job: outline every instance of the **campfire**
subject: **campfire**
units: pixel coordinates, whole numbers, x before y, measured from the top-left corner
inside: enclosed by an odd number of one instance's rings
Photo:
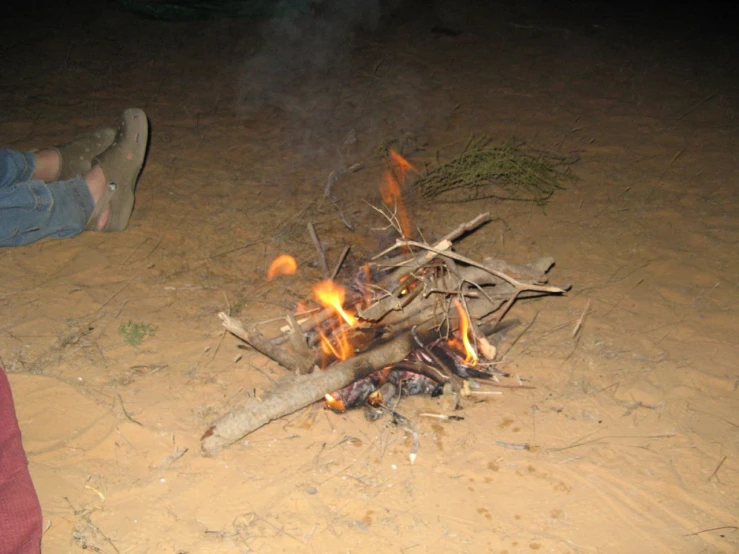
[[[224,313],[218,314],[226,329],[291,372],[256,399],[252,398],[215,421],[202,437],[202,451],[211,456],[263,425],[319,401],[337,413],[364,406],[368,418],[375,419],[386,413],[409,423],[392,408],[401,396],[421,394],[444,397],[450,412],[458,409],[466,396],[485,393],[478,389],[486,385],[505,386],[497,381],[507,374],[496,367],[495,335],[510,324],[503,320],[517,299],[564,293],[567,288],[548,285],[547,273],[555,261],[546,257],[528,265],[517,265],[493,258],[474,260],[453,251],[453,242],[490,221],[486,212],[461,225],[433,244],[409,239],[411,224],[399,190],[411,165],[392,151],[382,190],[385,215],[399,235],[394,245],[365,262],[346,284],[329,277],[313,286],[311,296],[286,316],[283,325],[266,336],[265,326],[243,323]],[[281,255],[270,266],[267,279],[296,272],[297,264],[290,255]],[[411,461],[415,459],[418,439],[411,426],[405,425],[414,442]]]

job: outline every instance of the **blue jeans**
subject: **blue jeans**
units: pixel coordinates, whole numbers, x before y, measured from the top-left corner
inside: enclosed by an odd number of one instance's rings
[[[0,148],[0,246],[15,246],[27,244],[48,237],[64,238],[74,236],[83,231],[94,209],[94,202],[84,179],[80,176],[68,180],[49,183],[31,179],[35,166],[33,154],[29,152],[21,152]]]

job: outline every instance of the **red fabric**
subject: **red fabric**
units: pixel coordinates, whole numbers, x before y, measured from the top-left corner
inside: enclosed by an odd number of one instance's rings
[[[42,516],[40,505],[29,473],[27,460],[21,441],[21,435],[16,416],[9,382],[4,370],[0,367],[0,554],[36,554],[41,552]]]

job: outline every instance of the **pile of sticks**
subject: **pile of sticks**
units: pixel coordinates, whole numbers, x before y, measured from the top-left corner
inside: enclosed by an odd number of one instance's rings
[[[344,360],[330,360],[325,369],[318,369],[325,357],[317,346],[319,333],[325,336],[342,325],[331,310],[316,311],[312,317],[300,320],[300,314],[287,313],[285,325],[276,336],[267,339],[255,325],[246,325],[224,313],[218,314],[226,329],[291,372],[264,391],[260,398],[250,398],[213,422],[201,439],[202,453],[207,456],[216,455],[224,448],[271,421],[297,411],[378,371],[403,361],[419,344],[452,337],[459,332],[461,317],[469,322],[470,342],[486,363],[494,363],[495,348],[488,339],[517,299],[564,293],[569,288],[547,285],[547,273],[554,263],[553,258],[542,258],[529,265],[517,265],[491,258],[476,261],[452,251],[453,241],[483,225],[491,218],[486,212],[455,229],[434,244],[400,239],[390,248],[374,257],[362,270],[363,280],[356,279],[355,289],[345,303],[356,310],[357,327],[349,330],[354,355]],[[463,308],[463,314],[455,307],[455,303]]]

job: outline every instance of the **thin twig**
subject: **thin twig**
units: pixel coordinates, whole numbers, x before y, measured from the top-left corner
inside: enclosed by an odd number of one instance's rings
[[[677,126],[685,117],[695,111],[718,94],[718,89],[708,95],[698,102],[686,110],[680,115],[676,118],[667,126],[662,129],[663,133],[665,131],[671,130]]]
[[[427,250],[434,253],[439,256],[445,257],[459,261],[487,272],[507,282],[520,291],[535,291],[556,294],[563,294],[567,291],[558,287],[543,285],[538,285],[521,282],[503,272],[491,268],[467,257],[447,250],[439,250],[432,246],[414,241],[404,240],[398,240],[395,247],[412,246]]]
[[[536,312],[530,323],[526,326],[518,336],[514,339],[501,358],[500,357],[501,361],[505,359],[512,350],[523,336],[532,328],[538,318],[539,312]]]
[[[308,359],[313,357],[313,354],[307,344],[305,335],[298,322],[292,313],[289,312],[285,314],[292,332],[289,333],[290,341],[293,347],[300,356]]]
[[[522,290],[517,288],[511,295],[504,305],[499,310],[499,312],[495,321],[495,325],[499,324],[503,318],[507,313],[522,291]]]
[[[381,228],[373,228],[373,230],[379,231],[383,231],[387,230],[391,228],[395,230],[399,234],[397,235],[403,236],[403,232],[401,228],[397,214],[397,203],[395,204],[391,213],[389,206],[386,205],[387,213],[382,208],[378,208],[375,206],[367,202],[369,206],[383,216],[389,222],[387,227]]]
[[[294,356],[288,352],[275,346],[258,331],[254,328],[245,328],[241,322],[222,312],[218,314],[225,328],[233,334],[246,342],[255,349],[273,360],[284,367],[300,374],[310,373],[313,368],[313,364],[312,360],[301,357]]]
[[[350,246],[345,246],[341,253],[335,266],[333,271],[331,272],[330,279],[334,280],[338,274],[344,261],[350,250]]]
[[[443,414],[431,413],[419,413],[417,417],[425,417],[453,421],[457,421],[464,420],[464,416],[451,416]]]
[[[581,329],[584,319],[589,310],[591,303],[591,299],[588,300],[584,309],[573,330],[572,337],[576,337]]]
[[[189,447],[175,447],[173,453],[161,460],[157,467],[161,468],[165,468],[171,465],[176,461],[182,457],[189,451]]]
[[[683,535],[684,537],[688,537],[698,535],[703,533],[721,530],[727,529],[734,530],[738,530],[739,527],[732,525],[726,525],[728,526],[723,526],[705,529],[696,532]]]
[[[713,477],[716,476],[719,470],[727,459],[728,457],[729,456],[724,456],[707,480],[708,481],[710,482]]]
[[[381,403],[380,407],[392,415],[393,421],[396,425],[410,436],[412,445],[409,454],[409,459],[411,466],[415,463],[420,446],[419,436],[412,422],[406,417],[385,405]]]
[[[549,449],[547,452],[558,452],[590,444],[597,443],[605,439],[655,439],[672,438],[677,435],[674,433],[665,433],[667,434],[648,435],[644,436],[626,435],[608,435],[580,442],[576,442],[565,447]]]
[[[350,230],[354,230],[353,226],[348,220],[340,207],[334,198],[330,196],[327,196],[328,200],[332,203],[338,212],[340,219],[345,226]]]
[[[530,444],[526,443],[509,443],[501,441],[495,441],[495,445],[510,449],[519,450],[531,450]]]
[[[124,415],[128,420],[142,427],[143,427],[143,424],[135,419],[130,415],[126,409],[122,398],[120,394],[118,394],[118,398]]]
[[[537,387],[530,385],[513,385],[505,384],[493,381],[485,380],[481,379],[476,381],[481,385],[483,385],[495,388],[514,389],[518,389],[535,390]]]
[[[490,212],[485,212],[474,218],[474,219],[460,225],[441,239],[441,241],[447,240],[449,241],[453,241],[460,237],[467,232],[474,230],[490,220]]]
[[[324,250],[315,230],[313,223],[310,222],[306,225],[311,239],[316,249],[318,256],[318,260],[317,260],[319,268],[323,274],[326,279],[330,278],[330,273],[328,267]]]

